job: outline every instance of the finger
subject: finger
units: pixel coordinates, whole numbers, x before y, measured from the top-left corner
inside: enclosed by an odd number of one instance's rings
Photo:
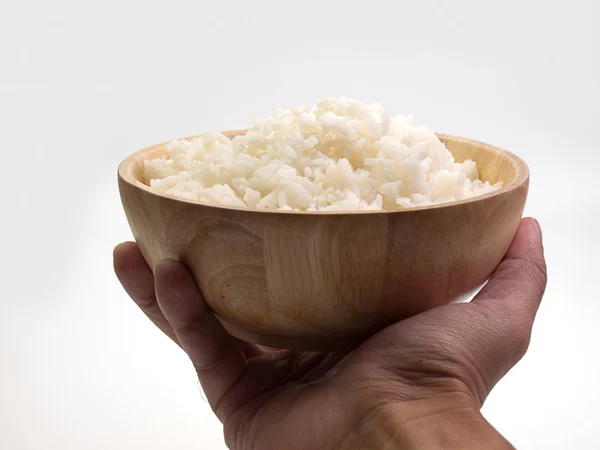
[[[540,226],[535,219],[527,218],[522,221],[511,246],[503,260],[479,294],[473,299],[474,303],[484,304],[497,309],[502,309],[517,318],[524,319],[523,327],[531,327],[545,290],[547,279],[546,267]]]
[[[263,355],[265,353],[260,346],[236,338],[243,351],[245,357],[248,359]]]
[[[165,259],[158,262],[155,268],[155,289],[159,305],[174,331],[179,341],[193,363],[206,396],[214,411],[220,416],[219,403],[244,373],[246,365],[243,349],[238,340],[227,333],[225,329],[205,304],[192,277],[183,264],[171,259]]]
[[[345,358],[348,356],[348,352],[333,352],[325,355],[325,357],[317,364],[316,364],[305,373],[301,378],[301,382],[310,382],[327,378],[327,375],[333,373],[333,369]]]
[[[144,258],[135,242],[125,242],[120,244],[114,249],[113,256],[113,263],[115,273],[125,290],[138,306],[155,325],[175,342],[180,345],[169,323],[164,316],[156,300],[154,285],[154,277]]]
[[[469,322],[458,328],[464,331],[456,338],[463,341],[471,356],[470,361],[478,373],[480,379],[478,391],[482,400],[495,384],[522,358],[528,347],[534,320],[546,286],[546,271],[540,227],[534,219],[523,219],[511,246],[502,262],[494,272],[486,285],[470,304],[461,305],[470,312],[463,318]]]

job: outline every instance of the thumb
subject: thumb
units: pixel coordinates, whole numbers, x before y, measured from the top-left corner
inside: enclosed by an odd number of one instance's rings
[[[545,290],[547,278],[541,230],[537,221],[529,218],[522,221],[514,239],[504,259],[494,272],[485,286],[468,306],[472,314],[471,319],[479,323],[471,329],[478,330],[468,337],[475,364],[485,385],[484,390],[488,392],[524,355],[528,347],[534,320]]]
[[[480,304],[495,310],[502,310],[512,316],[523,329],[531,329],[546,286],[547,274],[543,248],[541,228],[535,219],[529,218],[522,220],[514,239],[504,259],[492,275],[488,282],[472,302],[476,304]]]

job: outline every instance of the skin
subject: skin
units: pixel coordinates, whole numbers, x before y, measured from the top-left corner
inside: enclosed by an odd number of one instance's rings
[[[479,410],[493,387],[525,354],[536,314],[546,286],[546,272],[541,231],[535,219],[524,219],[506,256],[479,294],[470,303],[452,304],[422,313],[386,328],[349,353],[297,352],[261,348],[240,341],[228,334],[206,306],[190,274],[182,263],[169,259],[158,262],[153,272],[147,265],[135,243],[129,242],[118,245],[114,252],[115,271],[124,288],[152,322],[174,341],[189,355],[210,405],[223,424],[226,443],[231,449],[361,449],[412,448],[416,449],[513,448],[482,417]]]

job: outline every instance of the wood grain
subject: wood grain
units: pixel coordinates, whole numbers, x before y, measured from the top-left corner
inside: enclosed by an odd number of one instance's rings
[[[262,211],[214,206],[180,199],[152,190],[142,182],[143,160],[167,154],[164,143],[137,152],[122,162],[118,170],[121,199],[133,234],[150,266],[165,257],[180,259],[190,268],[206,301],[230,333],[242,339],[277,348],[310,349],[332,349],[350,346],[385,326],[412,315],[468,296],[486,280],[505,254],[517,230],[528,192],[529,172],[525,163],[513,154],[490,145],[464,138],[439,135],[459,162],[470,157],[478,163],[481,178],[491,182],[504,181],[504,188],[483,196],[442,205],[389,212],[337,212],[321,213]],[[232,137],[244,130],[227,133]]]

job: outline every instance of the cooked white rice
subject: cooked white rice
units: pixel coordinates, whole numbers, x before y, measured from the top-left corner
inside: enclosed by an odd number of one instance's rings
[[[191,140],[177,140],[168,144],[169,158],[145,160],[145,181],[153,188],[182,198],[218,205],[288,211],[330,211],[391,210],[444,203],[480,195],[499,188],[502,183],[492,184],[480,181],[476,164],[471,159],[458,164],[437,136],[426,127],[413,125],[413,115],[392,117],[378,104],[367,105],[351,98],[325,98],[314,107],[302,106],[287,110],[277,109],[272,116],[257,124],[245,134],[230,139],[219,133],[209,133]]]

